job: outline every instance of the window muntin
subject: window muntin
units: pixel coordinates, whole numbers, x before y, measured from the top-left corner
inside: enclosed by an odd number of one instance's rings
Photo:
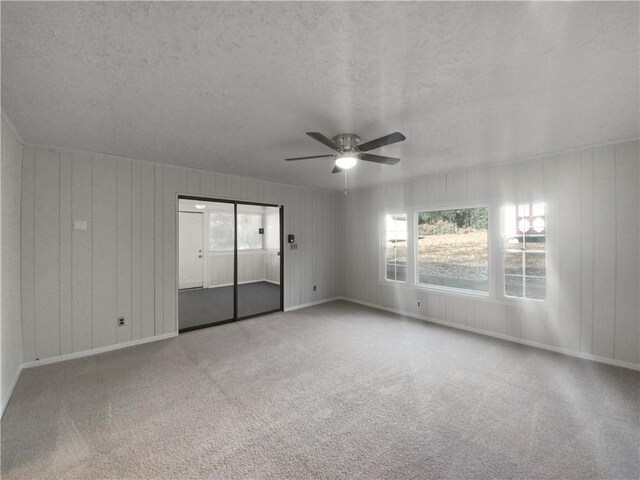
[[[385,260],[384,269],[385,280],[400,281],[405,282],[407,279],[407,214],[387,214],[385,218],[384,226],[385,230],[384,249],[384,258]]]
[[[483,207],[432,211],[418,211],[417,216],[416,247],[416,281],[418,285],[445,287],[488,293],[489,289],[488,232],[488,207]]]
[[[210,211],[209,234],[209,251],[216,252],[234,251],[234,216],[233,212],[226,212]],[[242,214],[238,213],[238,250],[250,250],[263,248],[263,239],[264,235],[259,233],[259,229],[263,227],[263,215],[259,214]]]
[[[505,207],[505,216],[504,220],[505,232],[504,284],[504,295],[508,297],[515,297],[542,300],[546,299],[546,205],[542,203],[511,205]]]

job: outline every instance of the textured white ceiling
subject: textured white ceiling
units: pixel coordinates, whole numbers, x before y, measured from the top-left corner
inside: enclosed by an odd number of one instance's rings
[[[285,163],[284,157],[332,153],[326,147],[305,136],[304,131],[319,131],[330,137],[341,132],[354,132],[367,140],[398,130],[407,136],[405,143],[372,152],[402,157],[402,163],[392,167],[361,163],[350,174],[351,185],[364,186],[449,169],[514,159],[639,136],[639,3],[614,3],[452,3],[258,3],[236,2],[212,3],[36,3],[2,2],[2,104],[25,141],[126,156],[288,183],[335,189],[343,187],[343,175],[331,175],[331,158]]]

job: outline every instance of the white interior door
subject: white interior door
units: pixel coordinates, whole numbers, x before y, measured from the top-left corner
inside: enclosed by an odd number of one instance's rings
[[[179,212],[179,289],[203,287],[203,213]]]

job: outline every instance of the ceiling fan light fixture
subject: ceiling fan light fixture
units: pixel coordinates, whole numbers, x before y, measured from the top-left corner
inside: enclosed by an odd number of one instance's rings
[[[349,169],[355,166],[357,162],[357,157],[350,153],[346,153],[341,155],[337,158],[335,162],[336,166],[344,170]]]

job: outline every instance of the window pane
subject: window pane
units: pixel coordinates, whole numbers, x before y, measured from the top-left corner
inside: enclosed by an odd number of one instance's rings
[[[546,207],[544,203],[507,206],[504,210],[505,214],[504,222],[505,230],[505,295],[510,296],[538,299],[544,299],[546,295],[546,230]],[[517,279],[512,275],[520,275],[525,277],[521,279]]]
[[[234,214],[231,212],[218,212],[212,211],[210,214],[210,224],[209,251],[233,251],[234,247],[234,226],[233,222]],[[263,227],[263,216],[260,214],[238,214],[238,250],[257,249],[263,249],[263,235],[259,233],[259,229]]]
[[[417,258],[418,280],[420,284],[434,285],[488,292],[488,208],[470,208],[464,209],[424,212],[418,212],[417,247]]]
[[[523,275],[523,253],[519,252],[507,252],[505,255],[505,274],[510,274]]]
[[[509,275],[505,275],[505,295],[509,296],[518,297],[523,297],[523,277],[519,276]]]
[[[210,212],[210,226],[209,249],[211,251],[233,251],[234,247],[234,234],[233,213],[221,212]]]
[[[525,255],[525,275],[530,276],[546,277],[546,254],[543,252],[527,252]]]
[[[238,250],[259,249],[263,249],[263,234],[259,234],[259,229],[263,227],[263,216],[260,214],[242,214],[238,213]]]
[[[386,264],[386,280],[406,281],[406,266],[399,265],[395,264]]]
[[[530,277],[525,277],[524,280],[525,281],[526,297],[531,299],[544,300],[546,297],[546,278]]]
[[[385,215],[385,277],[387,280],[406,281],[407,242],[407,219],[406,214]]]

